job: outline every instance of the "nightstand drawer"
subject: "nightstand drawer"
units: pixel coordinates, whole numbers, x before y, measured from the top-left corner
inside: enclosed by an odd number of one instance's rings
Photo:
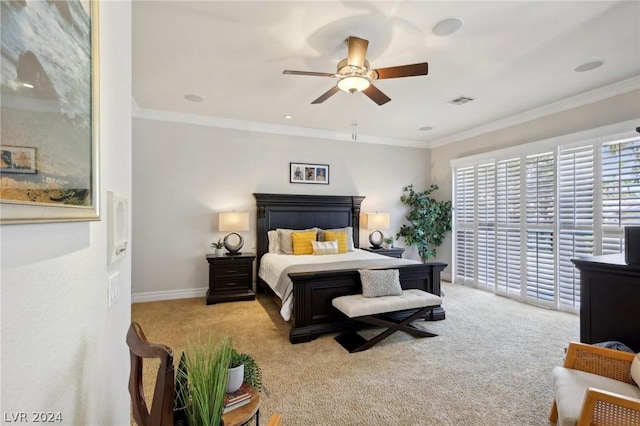
[[[216,277],[229,276],[250,276],[252,269],[252,264],[247,264],[247,262],[229,262],[216,267],[215,273]]]
[[[216,291],[235,290],[240,287],[247,288],[250,283],[248,276],[235,276],[237,277],[230,276],[217,278],[216,277],[214,285]]]

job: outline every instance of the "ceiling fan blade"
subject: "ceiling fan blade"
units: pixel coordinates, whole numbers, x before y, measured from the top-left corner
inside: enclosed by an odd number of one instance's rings
[[[360,68],[364,68],[365,58],[366,60],[366,54],[369,42],[367,40],[352,36],[348,37],[348,65],[355,66]]]
[[[382,105],[390,101],[391,99],[376,87],[371,84],[368,88],[362,91],[369,98],[379,105]]]
[[[312,102],[312,104],[317,104],[321,103],[325,101],[336,93],[340,90],[336,85]]]
[[[376,79],[385,79],[394,78],[415,76],[426,75],[428,74],[428,63],[424,62],[426,63],[421,63],[409,65],[392,67],[377,69],[373,70],[378,74]]]
[[[335,74],[331,73],[303,71],[285,70],[284,69],[283,74],[297,75],[314,76],[333,77],[335,76]]]

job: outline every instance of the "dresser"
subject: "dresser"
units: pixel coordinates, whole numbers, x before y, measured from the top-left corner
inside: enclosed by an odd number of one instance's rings
[[[253,263],[256,256],[254,253],[241,253],[243,254],[230,256],[229,255],[219,256],[209,254],[205,255],[209,265],[209,287],[207,294],[206,301],[207,305],[217,303],[233,301],[251,300],[255,300],[255,293],[253,289]]]
[[[580,272],[580,341],[584,343],[596,343],[606,341],[620,341],[635,351],[640,351],[640,265],[630,265],[626,264],[623,253],[610,255],[594,256],[571,260]]]

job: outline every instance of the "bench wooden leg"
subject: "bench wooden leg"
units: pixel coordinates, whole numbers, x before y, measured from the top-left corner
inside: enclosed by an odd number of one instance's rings
[[[397,331],[403,331],[415,337],[433,337],[437,335],[414,327],[411,323],[431,310],[432,306],[427,306],[417,311],[413,314],[401,321],[385,318],[382,315],[354,317],[353,320],[377,326],[386,327],[388,328],[372,338],[368,340],[364,338],[354,330],[349,330],[333,338],[339,343],[350,353],[360,352],[368,349],[386,338]]]

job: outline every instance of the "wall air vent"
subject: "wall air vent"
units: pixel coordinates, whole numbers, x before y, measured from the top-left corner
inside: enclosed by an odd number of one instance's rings
[[[456,105],[462,105],[472,101],[476,99],[474,98],[473,98],[465,96],[460,96],[447,102],[448,103]]]

